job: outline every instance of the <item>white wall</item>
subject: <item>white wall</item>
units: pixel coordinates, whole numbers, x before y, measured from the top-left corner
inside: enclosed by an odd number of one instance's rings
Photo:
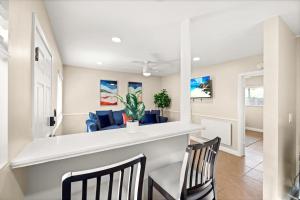
[[[99,85],[101,80],[114,80],[118,81],[118,94],[124,97],[128,91],[128,82],[132,81],[135,82],[142,82],[143,92],[143,102],[145,103],[146,109],[153,109],[155,108],[153,95],[161,90],[161,78],[152,76],[150,77],[145,77],[141,75],[130,73],[116,72],[103,70],[89,69],[80,67],[64,66],[64,94],[63,111],[64,115],[63,124],[63,134],[68,134],[73,133],[84,132],[86,128],[85,123],[88,112],[94,112],[97,110],[118,110],[123,109],[123,105],[119,101],[117,106],[100,106],[100,89]]]
[[[31,120],[32,110],[32,72],[31,57],[32,53],[31,49],[32,33],[32,13],[34,12],[37,16],[44,32],[51,50],[53,58],[53,73],[57,73],[57,70],[62,70],[62,65],[61,60],[52,29],[43,0],[28,0],[24,1],[16,0],[9,0],[9,41],[8,39],[9,62],[8,72],[9,78],[9,94],[8,117],[9,121],[8,128],[9,158],[10,159],[14,158],[26,144],[32,140]],[[23,199],[23,193],[26,187],[26,177],[22,170],[13,170],[13,172],[8,164],[4,169],[0,170],[0,199],[8,199],[19,200]],[[53,91],[52,108],[56,107],[56,76],[52,80]]]
[[[245,123],[246,129],[255,131],[262,132],[263,130],[263,106],[246,106],[245,109]]]
[[[288,189],[292,182],[295,175],[296,159],[296,125],[295,121],[296,107],[296,38],[285,23],[278,17],[274,17],[264,22],[264,87],[265,91],[264,122],[264,185],[263,196],[265,200],[270,199],[285,199]],[[289,113],[293,116],[294,120],[289,123]]]
[[[263,127],[263,106],[245,106],[245,121],[246,129],[251,129],[255,130],[256,129],[262,131]],[[254,76],[256,77],[247,78],[245,82],[245,86],[248,87],[259,87],[263,86],[263,76]]]
[[[211,66],[197,67],[192,69],[192,77],[196,77],[210,75],[212,79],[213,93],[213,99],[203,99],[202,101],[198,99],[192,102],[192,118],[194,122],[200,122],[202,118],[212,118],[221,119],[232,123],[232,148],[237,151],[237,108],[238,74],[257,70],[256,65],[262,62],[262,56],[253,56],[221,64]],[[179,75],[173,75],[162,78],[162,88],[167,89],[172,99],[171,107],[167,113],[171,120],[178,120],[179,114]]]

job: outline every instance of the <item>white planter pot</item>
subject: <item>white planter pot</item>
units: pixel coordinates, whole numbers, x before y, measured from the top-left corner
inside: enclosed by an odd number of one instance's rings
[[[126,128],[128,133],[133,133],[137,132],[138,127],[139,125],[139,121],[136,121],[132,122],[128,121],[126,124]]]

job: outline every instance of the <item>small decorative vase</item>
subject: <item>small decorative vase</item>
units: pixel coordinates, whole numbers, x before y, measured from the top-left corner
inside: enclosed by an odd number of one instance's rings
[[[126,128],[128,133],[136,133],[137,131],[137,129],[139,125],[139,121],[133,121],[135,122],[128,121],[126,124]]]

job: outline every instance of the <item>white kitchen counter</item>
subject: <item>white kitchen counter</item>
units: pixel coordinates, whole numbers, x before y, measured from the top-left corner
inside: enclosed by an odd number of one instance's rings
[[[12,168],[19,168],[60,160],[106,151],[130,146],[154,141],[188,134],[196,133],[202,130],[202,126],[198,124],[190,124],[179,122],[171,122],[167,123],[142,126],[139,127],[137,133],[127,133],[126,128],[94,132],[92,133],[83,133],[68,135],[64,135],[51,138],[37,139],[28,144],[11,163]]]

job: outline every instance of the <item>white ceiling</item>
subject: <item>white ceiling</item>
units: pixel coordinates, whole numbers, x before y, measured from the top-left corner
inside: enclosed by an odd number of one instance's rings
[[[201,57],[201,61],[193,63],[194,66],[202,66],[215,64],[252,55],[262,54],[262,22],[267,18],[278,15],[288,24],[293,32],[300,36],[300,1],[142,1],[107,1],[85,0],[45,0],[47,8],[61,53],[64,64],[85,67],[130,72],[141,73],[142,67],[131,62],[137,60],[166,61],[174,60],[170,64],[158,65],[158,71],[155,75],[165,75],[179,71],[180,43],[180,22],[187,18],[192,18],[192,55]],[[110,42],[113,35],[122,38],[122,43],[118,44]],[[98,61],[104,62],[101,66],[97,65]]]

